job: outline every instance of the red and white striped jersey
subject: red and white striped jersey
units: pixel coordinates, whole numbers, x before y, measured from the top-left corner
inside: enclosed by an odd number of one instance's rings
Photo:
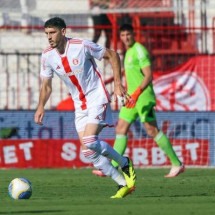
[[[50,47],[43,51],[41,59],[41,70],[40,75],[43,77],[52,78],[54,74],[58,75],[61,80],[65,83],[74,101],[75,109],[81,108],[83,110],[95,106],[108,103],[110,101],[110,97],[106,89],[99,70],[94,59],[94,58],[100,60],[102,59],[106,49],[99,45],[87,40],[83,40],[75,38],[67,38],[67,43],[64,55],[59,54],[57,50]]]

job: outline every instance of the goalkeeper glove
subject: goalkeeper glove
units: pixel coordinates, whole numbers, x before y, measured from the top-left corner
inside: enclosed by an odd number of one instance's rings
[[[135,91],[130,97],[128,101],[125,106],[128,108],[134,108],[138,99],[142,92],[142,90],[139,86]]]

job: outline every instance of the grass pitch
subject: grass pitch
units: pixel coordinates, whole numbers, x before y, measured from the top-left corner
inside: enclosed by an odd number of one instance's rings
[[[159,169],[137,169],[137,187],[135,192],[123,199],[110,199],[111,195],[115,194],[117,186],[110,178],[100,178],[91,174],[91,169],[22,169],[0,170],[0,214],[3,215],[11,214],[16,215],[30,215],[34,214],[49,215],[113,215],[191,215],[211,215],[215,213],[215,174],[214,169],[188,169],[177,178],[169,179],[162,177],[170,170],[161,168]],[[29,179],[33,185],[33,194],[29,200],[12,200],[8,195],[7,188],[11,180],[17,177],[24,177]]]

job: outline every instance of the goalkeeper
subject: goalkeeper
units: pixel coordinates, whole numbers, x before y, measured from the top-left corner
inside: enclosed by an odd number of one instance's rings
[[[154,139],[157,144],[165,153],[169,159],[172,166],[170,172],[164,177],[168,178],[177,177],[180,173],[184,172],[185,168],[178,158],[168,138],[162,131],[158,129],[157,124],[154,108],[156,104],[156,99],[153,88],[152,81],[152,73],[150,65],[151,65],[148,52],[144,46],[139,43],[135,41],[133,28],[130,24],[125,24],[120,27],[120,38],[124,45],[125,45],[126,51],[124,62],[125,73],[128,91],[130,98],[128,102],[121,109],[119,115],[119,119],[116,128],[116,139],[114,145],[115,150],[122,155],[124,154],[127,144],[128,139],[127,137],[127,133],[131,124],[139,117],[141,122],[144,126],[148,135]],[[98,170],[93,170],[93,174],[100,176],[105,176]],[[119,165],[114,161],[111,162],[116,168]]]

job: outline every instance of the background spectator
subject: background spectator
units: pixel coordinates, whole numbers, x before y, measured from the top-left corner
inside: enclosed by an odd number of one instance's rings
[[[110,8],[110,1],[108,0],[91,0],[90,3],[90,7],[92,11],[93,14],[92,17],[94,28],[94,33],[92,41],[96,43],[97,43],[101,35],[102,31],[104,31],[105,35],[105,46],[108,48],[110,48],[111,42],[112,32],[111,27],[111,23],[109,19],[107,14],[102,12],[101,10]]]

